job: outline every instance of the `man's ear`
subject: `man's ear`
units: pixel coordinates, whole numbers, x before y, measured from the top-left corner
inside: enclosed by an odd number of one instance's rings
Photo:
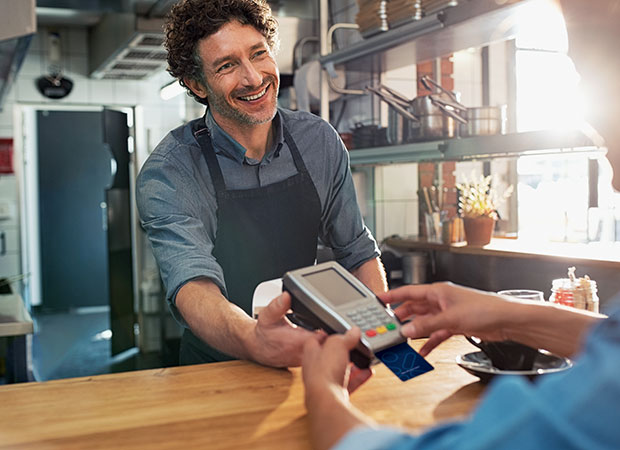
[[[186,78],[182,78],[184,83],[194,94],[203,99],[207,97],[207,91],[205,86],[199,82],[193,79]]]

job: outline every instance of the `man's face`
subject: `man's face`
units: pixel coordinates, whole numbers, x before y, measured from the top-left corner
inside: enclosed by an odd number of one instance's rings
[[[224,128],[263,124],[271,121],[275,115],[276,111],[279,82],[279,73],[275,60],[265,39],[253,26],[243,25],[235,20],[222,26],[218,32],[201,40],[198,45],[198,50],[203,66],[204,77],[206,82],[206,96],[212,113],[218,124]]]

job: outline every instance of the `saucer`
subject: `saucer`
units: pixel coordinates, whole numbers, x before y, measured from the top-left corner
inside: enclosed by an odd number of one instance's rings
[[[471,374],[478,377],[482,382],[486,383],[492,379],[495,375],[522,375],[532,379],[540,375],[559,372],[570,368],[573,364],[568,358],[564,358],[550,353],[543,350],[539,350],[534,362],[533,368],[529,370],[518,371],[502,370],[493,366],[487,356],[481,351],[473,352],[457,356],[456,361],[458,365]]]

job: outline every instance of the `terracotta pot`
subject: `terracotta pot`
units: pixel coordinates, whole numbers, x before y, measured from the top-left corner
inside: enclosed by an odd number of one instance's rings
[[[495,219],[488,217],[482,217],[470,218],[467,217],[463,218],[464,224],[465,237],[468,245],[478,246],[482,246],[486,245],[490,242],[493,232],[495,221]]]

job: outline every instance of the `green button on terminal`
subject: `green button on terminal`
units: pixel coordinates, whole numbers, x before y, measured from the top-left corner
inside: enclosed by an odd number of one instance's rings
[[[389,323],[385,325],[388,330],[394,330],[396,329],[396,325],[393,323]]]

